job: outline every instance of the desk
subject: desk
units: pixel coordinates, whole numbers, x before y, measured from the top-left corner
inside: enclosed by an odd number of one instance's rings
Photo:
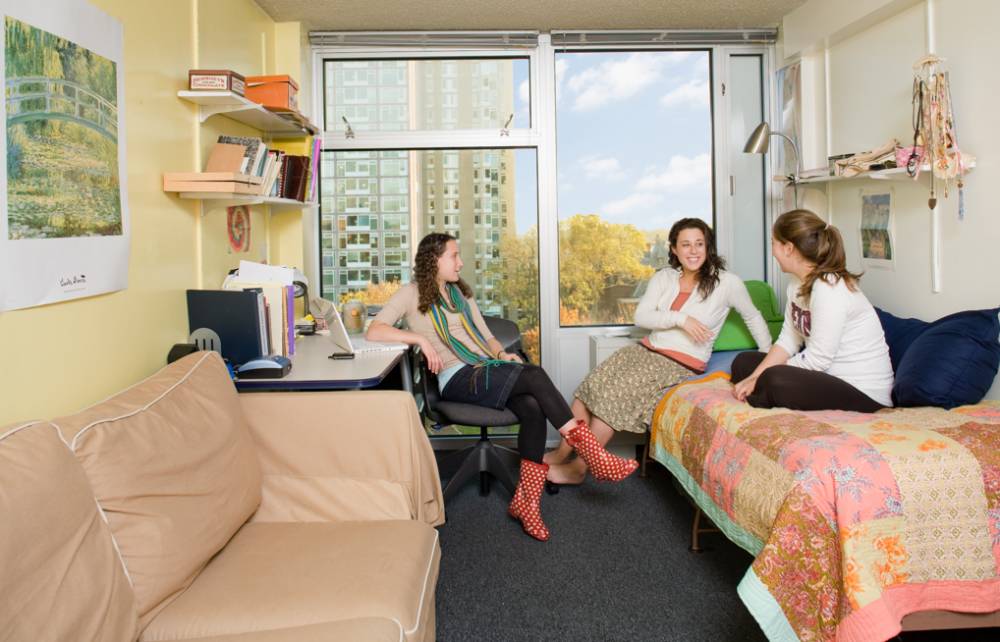
[[[406,350],[362,353],[349,360],[334,360],[327,357],[335,350],[327,336],[319,335],[297,337],[295,355],[291,356],[292,369],[286,377],[274,379],[244,379],[236,381],[237,391],[343,390],[369,388],[376,386],[397,366],[401,368],[401,375],[404,389],[412,394],[412,378],[410,374],[410,365]]]

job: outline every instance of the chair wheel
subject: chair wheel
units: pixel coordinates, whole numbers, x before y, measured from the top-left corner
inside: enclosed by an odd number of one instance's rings
[[[547,494],[551,495],[555,495],[559,493],[560,489],[560,485],[556,483],[546,480],[545,483],[545,490]]]
[[[485,496],[489,494],[491,482],[490,481],[490,475],[485,472],[480,472],[480,495]]]

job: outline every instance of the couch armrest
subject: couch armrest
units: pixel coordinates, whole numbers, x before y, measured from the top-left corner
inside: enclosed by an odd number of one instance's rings
[[[444,523],[444,505],[436,461],[412,396],[402,391],[339,391],[331,392],[248,393],[238,395],[257,447],[263,475],[262,502],[251,521],[351,521],[377,519],[415,519],[434,526]]]

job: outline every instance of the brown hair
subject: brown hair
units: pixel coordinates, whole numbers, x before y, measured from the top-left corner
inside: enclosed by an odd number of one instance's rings
[[[437,260],[445,253],[447,242],[452,241],[458,241],[453,236],[443,233],[430,233],[421,240],[418,246],[415,258],[414,279],[418,288],[418,310],[425,315],[440,297],[440,292],[437,281]],[[466,282],[460,278],[456,284],[464,297],[468,298],[472,297],[473,292]]]
[[[682,268],[680,261],[674,252],[680,232],[686,229],[696,229],[701,231],[705,239],[706,257],[698,273],[698,289],[703,299],[707,299],[718,285],[720,278],[720,274],[726,267],[725,260],[717,254],[713,230],[702,220],[697,218],[683,218],[675,223],[670,229],[668,238],[671,251],[669,255],[669,265],[676,269]]]
[[[828,224],[813,212],[803,209],[796,209],[786,212],[777,218],[773,226],[773,237],[780,242],[791,242],[803,257],[814,266],[805,278],[798,292],[799,296],[806,300],[810,297],[813,284],[818,278],[832,276],[835,283],[842,279],[851,291],[855,291],[861,275],[849,272],[846,267],[846,259],[843,240],[838,228]]]

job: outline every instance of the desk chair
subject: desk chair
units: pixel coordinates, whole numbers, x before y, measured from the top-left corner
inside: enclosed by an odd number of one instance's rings
[[[441,400],[436,377],[427,370],[425,360],[417,355],[414,372],[419,374],[415,389],[423,400],[422,414],[437,426],[456,424],[480,427],[480,439],[476,444],[451,455],[441,463],[444,468],[459,461],[460,465],[444,489],[444,497],[446,501],[469,480],[478,474],[481,496],[489,493],[491,477],[496,479],[512,495],[517,484],[513,472],[517,468],[521,458],[516,450],[494,444],[489,438],[488,428],[516,425],[520,422],[514,413],[506,409],[498,410],[464,403]],[[487,326],[507,352],[516,353],[527,363],[527,358],[522,348],[519,330],[514,322],[497,317],[483,316]]]

